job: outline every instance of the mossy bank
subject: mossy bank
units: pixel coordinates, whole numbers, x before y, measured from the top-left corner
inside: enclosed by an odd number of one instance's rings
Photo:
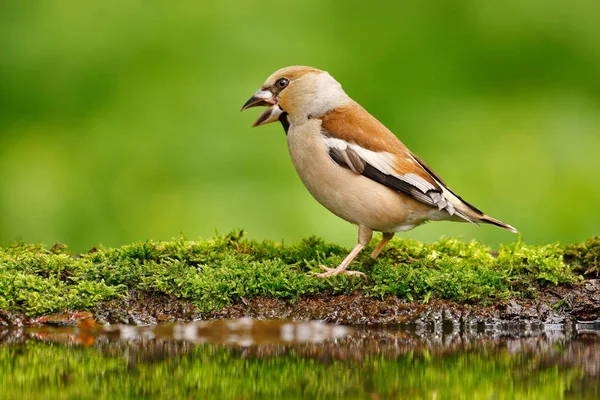
[[[315,278],[314,274],[320,271],[319,265],[337,265],[348,252],[346,248],[311,237],[291,246],[275,242],[245,240],[241,231],[203,241],[190,241],[184,238],[166,242],[145,241],[117,248],[94,248],[84,254],[71,254],[65,246],[58,244],[49,249],[40,245],[18,244],[0,249],[0,324],[35,323],[43,315],[89,310],[101,321],[135,323],[224,317],[249,316],[279,318],[316,318],[343,323],[371,323],[396,324],[427,320],[449,320],[460,323],[490,319],[527,319],[545,322],[564,322],[568,320],[594,320],[600,318],[599,272],[600,258],[600,237],[590,238],[583,244],[530,246],[519,240],[495,250],[476,242],[464,242],[458,239],[444,239],[432,244],[403,239],[394,239],[377,260],[370,259],[366,250],[351,267],[366,274],[367,278],[340,276],[324,279]]]

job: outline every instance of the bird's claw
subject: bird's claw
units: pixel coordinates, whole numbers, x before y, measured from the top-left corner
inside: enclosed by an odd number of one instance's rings
[[[316,277],[321,278],[326,278],[332,276],[334,276],[340,274],[345,274],[349,276],[358,276],[362,277],[366,279],[366,275],[363,273],[359,271],[349,271],[345,269],[331,268],[329,268],[323,265],[319,265],[319,267],[325,270],[326,272],[318,274],[316,274]]]

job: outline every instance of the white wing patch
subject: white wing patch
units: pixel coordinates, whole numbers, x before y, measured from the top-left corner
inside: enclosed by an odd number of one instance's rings
[[[326,137],[324,139],[326,144],[330,149],[334,148],[344,153],[349,148],[357,154],[360,158],[380,171],[388,175],[394,175],[393,165],[394,163],[394,157],[391,153],[385,152],[376,152],[362,148],[362,147],[356,144],[347,142],[341,139]]]
[[[432,179],[438,183],[437,187],[415,173],[398,174],[394,168],[395,162],[395,156],[387,152],[377,152],[366,149],[356,144],[347,142],[341,139],[329,137],[324,133],[323,138],[330,154],[335,161],[350,169],[355,173],[363,175],[395,190],[403,192],[426,204],[436,207],[440,210],[445,210],[451,215],[457,214],[464,218],[455,208],[449,199],[445,196],[448,192],[443,185],[432,177]],[[411,158],[410,161],[421,168],[419,164]]]

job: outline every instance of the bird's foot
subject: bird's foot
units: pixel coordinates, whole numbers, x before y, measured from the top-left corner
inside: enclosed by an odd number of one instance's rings
[[[327,272],[321,273],[316,275],[316,277],[321,278],[325,278],[338,275],[339,274],[345,274],[351,276],[358,276],[366,278],[365,274],[359,271],[349,271],[345,269],[345,265],[343,268],[341,266],[334,268],[330,268],[323,266],[325,265],[320,265],[318,266],[326,271]]]

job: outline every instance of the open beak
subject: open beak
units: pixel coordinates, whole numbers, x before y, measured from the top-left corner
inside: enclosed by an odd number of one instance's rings
[[[283,111],[279,106],[271,91],[259,89],[244,105],[241,110],[242,111],[255,106],[266,106],[268,107],[258,118],[253,125],[253,127],[270,123],[278,120]]]

